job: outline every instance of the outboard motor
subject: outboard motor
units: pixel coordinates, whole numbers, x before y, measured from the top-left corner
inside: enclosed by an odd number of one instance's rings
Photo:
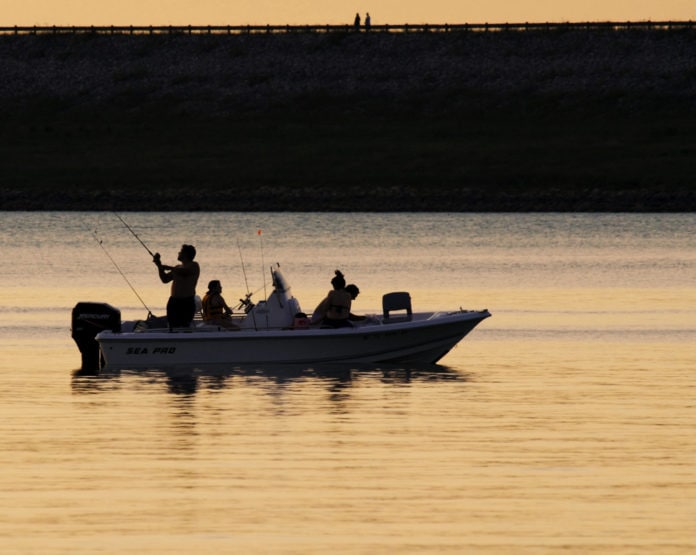
[[[100,366],[100,355],[99,346],[95,338],[98,333],[104,330],[109,330],[116,332],[121,332],[121,314],[119,310],[106,303],[80,302],[72,310],[72,335],[82,355],[82,370],[98,370]]]

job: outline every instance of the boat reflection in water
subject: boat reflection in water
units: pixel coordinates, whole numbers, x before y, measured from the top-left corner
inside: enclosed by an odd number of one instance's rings
[[[374,380],[394,384],[429,383],[441,381],[467,381],[467,376],[449,367],[437,364],[410,365],[338,364],[329,364],[305,366],[301,365],[236,366],[210,364],[187,368],[181,366],[143,369],[80,369],[73,373],[72,388],[75,393],[93,393],[104,390],[112,391],[122,381],[132,377],[140,379],[144,378],[151,382],[165,381],[169,392],[178,395],[193,395],[200,391],[222,390],[239,384],[250,385],[258,384],[265,388],[289,386],[304,382],[324,382],[329,389],[338,393],[363,381]]]

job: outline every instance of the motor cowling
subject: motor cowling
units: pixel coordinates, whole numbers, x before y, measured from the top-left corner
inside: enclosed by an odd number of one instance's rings
[[[72,309],[72,337],[76,343],[82,355],[82,370],[98,370],[100,366],[100,355],[99,346],[95,338],[98,333],[105,330],[116,332],[121,332],[121,311],[106,303],[80,302]]]

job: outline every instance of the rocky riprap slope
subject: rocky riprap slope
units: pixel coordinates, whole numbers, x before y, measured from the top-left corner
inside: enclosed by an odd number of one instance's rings
[[[349,112],[373,109],[437,112],[535,106],[538,101],[564,108],[591,102],[606,103],[610,108],[632,111],[669,102],[692,108],[696,100],[696,35],[689,31],[585,31],[466,33],[372,33],[197,35],[72,35],[0,36],[0,102],[4,111],[32,109],[43,102],[68,112],[105,109],[147,114],[153,108],[182,113],[227,117],[241,112],[311,106],[339,108]]]
[[[0,143],[0,206],[5,209],[240,210],[696,210],[696,180],[692,162],[696,151],[696,32],[689,30],[559,30],[516,32],[383,33],[352,32],[218,35],[0,35]]]

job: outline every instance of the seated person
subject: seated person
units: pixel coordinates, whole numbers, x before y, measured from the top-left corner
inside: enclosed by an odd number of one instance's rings
[[[349,321],[351,302],[351,295],[345,288],[345,280],[343,275],[339,270],[335,270],[335,276],[331,281],[333,288],[316,308],[310,321],[314,324],[320,324],[327,327],[347,327],[351,325]]]
[[[345,287],[345,290],[349,293],[351,297],[351,301],[354,301],[360,293],[359,288],[354,284],[350,284]],[[350,313],[349,318],[350,321],[363,321],[369,319],[365,316],[360,316]]]
[[[221,284],[219,280],[211,280],[208,285],[208,290],[202,300],[202,305],[203,319],[206,324],[217,325],[232,329],[238,329],[238,326],[232,322],[231,317],[232,311],[221,294],[222,288]]]

